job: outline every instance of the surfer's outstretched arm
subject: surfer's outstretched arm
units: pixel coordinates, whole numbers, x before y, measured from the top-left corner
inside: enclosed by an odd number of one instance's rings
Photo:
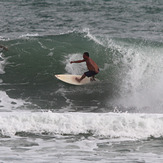
[[[69,62],[72,64],[73,63],[78,63],[85,62],[85,59],[81,60],[73,61]]]

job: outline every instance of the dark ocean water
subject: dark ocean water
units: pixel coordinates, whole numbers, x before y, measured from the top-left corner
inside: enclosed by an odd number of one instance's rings
[[[163,156],[162,140],[163,132],[163,89],[162,85],[163,81],[163,17],[163,2],[160,0],[133,1],[125,0],[121,1],[105,0],[98,1],[92,0],[85,1],[71,0],[56,1],[48,0],[33,0],[29,1],[25,0],[7,1],[0,0],[0,45],[4,45],[8,47],[8,51],[1,49],[0,56],[0,149],[0,162],[55,162],[98,162],[163,162]],[[97,76],[100,82],[88,85],[80,86],[75,86],[64,83],[55,78],[54,74],[78,74],[82,75],[87,69],[85,63],[79,64],[70,64],[70,61],[81,59],[84,51],[89,51],[91,58],[100,66],[100,72]]]

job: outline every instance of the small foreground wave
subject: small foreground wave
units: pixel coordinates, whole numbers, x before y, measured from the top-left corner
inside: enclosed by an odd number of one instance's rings
[[[34,113],[28,112],[13,112],[9,113],[2,113],[0,116],[0,129],[1,135],[6,136],[13,136],[21,132],[29,133],[34,134],[42,134],[47,133],[45,134],[64,135],[71,135],[86,134],[97,137],[108,138],[133,139],[146,139],[152,137],[158,138],[163,136],[163,130],[162,132],[163,124],[163,115],[155,114],[140,114],[118,113],[63,113],[41,112]]]

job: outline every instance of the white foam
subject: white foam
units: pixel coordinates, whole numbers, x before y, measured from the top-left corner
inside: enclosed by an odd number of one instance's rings
[[[12,111],[10,110],[15,109],[24,105],[25,102],[23,100],[19,99],[13,99],[9,97],[6,93],[7,92],[1,91],[0,92],[0,110],[4,110],[9,111],[9,110]]]
[[[26,33],[28,34],[23,34],[20,36],[18,37],[21,38],[32,37],[39,36],[39,34],[37,33],[32,33],[34,34],[30,33]]]
[[[4,38],[5,37],[0,36],[0,40],[3,41],[8,40]]]
[[[132,139],[145,139],[152,136],[155,137],[159,137],[163,136],[163,115],[155,114],[139,114],[117,113],[56,113],[48,112],[40,113],[42,112],[37,113],[21,112],[10,112],[8,113],[4,113],[0,114],[0,130],[3,135],[7,135],[11,136],[16,134],[18,132],[43,133],[58,134],[62,135],[63,134],[71,134],[75,135],[80,134],[91,134],[94,136],[109,138],[118,138],[122,139],[122,138],[131,140]]]
[[[162,54],[162,49],[160,48],[150,47],[143,45],[132,45],[128,44],[126,49],[125,45],[118,46],[114,46],[122,55],[123,53],[123,57],[120,62],[122,62],[124,66],[123,65],[122,73],[120,77],[122,80],[123,78],[121,85],[121,92],[122,96],[119,100],[118,98],[115,103],[118,104],[122,105],[126,107],[136,107],[140,109],[143,108],[147,107],[151,109],[153,108],[154,109],[158,111],[161,109],[162,110],[163,103],[162,101],[163,93],[162,95],[163,89],[162,91],[163,72],[162,74],[163,68],[162,63],[163,59]]]
[[[6,59],[3,57],[3,53],[0,53],[0,74],[4,74],[5,73],[4,69],[6,64],[7,59]]]
[[[73,54],[69,54],[67,57],[66,55],[64,63],[66,65],[65,70],[70,74],[77,74],[82,75],[84,71],[85,72],[86,71],[86,67],[85,63],[76,63],[70,64],[71,61],[80,60],[84,59],[83,58],[83,54],[77,53]]]
[[[89,28],[85,28],[84,27],[83,32],[86,32],[86,36],[84,37],[87,37],[95,42],[100,45],[104,46],[103,42],[100,40],[95,37],[97,36],[92,35],[90,32]]]

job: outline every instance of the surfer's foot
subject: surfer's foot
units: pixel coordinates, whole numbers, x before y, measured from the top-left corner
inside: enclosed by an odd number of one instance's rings
[[[95,78],[90,78],[90,81],[96,81]]]
[[[80,82],[81,80],[79,78],[75,78],[76,80],[76,81]]]

